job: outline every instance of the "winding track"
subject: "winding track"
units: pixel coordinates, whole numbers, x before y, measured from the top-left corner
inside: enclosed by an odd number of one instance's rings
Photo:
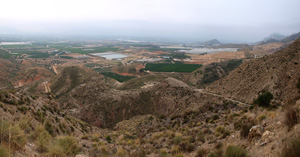
[[[250,106],[250,104],[247,104],[236,100],[230,99],[232,98],[224,97],[224,96],[213,93],[208,92],[203,89],[193,89],[196,91],[201,93],[210,95],[222,98],[226,100],[231,101],[238,104],[245,106]]]

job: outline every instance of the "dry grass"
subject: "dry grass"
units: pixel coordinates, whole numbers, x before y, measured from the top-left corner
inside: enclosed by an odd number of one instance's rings
[[[23,130],[17,125],[13,125],[7,121],[1,120],[0,123],[0,136],[1,142],[7,143],[8,146],[13,150],[18,150],[22,149],[25,145],[27,141],[27,138],[25,134],[24,130]]]
[[[285,112],[285,122],[284,120],[286,127],[287,125],[288,129],[289,131],[294,125],[298,123],[299,119],[298,112],[294,107],[290,107],[286,109]]]
[[[7,146],[3,145],[0,145],[0,157],[9,157],[10,153],[9,155],[9,148],[8,150]]]
[[[49,151],[48,155],[51,156],[75,156],[80,150],[79,145],[78,147],[78,142],[76,138],[72,136],[66,136],[62,137],[59,137],[55,139],[55,140],[52,144],[49,149]]]
[[[247,151],[243,148],[240,146],[228,146],[226,149],[226,151],[224,157],[247,157],[248,155],[247,156]]]
[[[300,140],[299,136],[295,136],[297,137],[294,137],[287,141],[285,145],[282,150],[282,157],[299,157],[300,153]]]

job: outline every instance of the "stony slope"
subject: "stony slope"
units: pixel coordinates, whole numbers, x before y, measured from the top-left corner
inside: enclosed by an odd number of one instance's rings
[[[47,156],[48,150],[48,146],[52,145],[55,140],[60,137],[72,135],[76,137],[77,141],[83,135],[97,129],[78,119],[66,114],[66,112],[61,110],[58,103],[52,99],[51,95],[31,95],[20,90],[10,89],[0,90],[0,134],[1,138],[0,143],[1,151],[0,155],[3,155],[4,151],[10,148],[10,154],[14,156]],[[10,133],[10,140],[6,139],[7,133]],[[82,152],[88,152],[88,150],[83,147]],[[7,129],[7,126],[12,127]],[[49,156],[55,156],[54,154]]]
[[[68,66],[70,67],[65,67],[59,75],[54,79],[50,82],[52,83],[50,87],[52,92],[55,96],[59,97],[59,96],[69,92],[70,91],[74,88],[83,83],[89,78],[90,78],[93,76],[97,76],[97,73],[89,69],[82,66],[81,67],[77,66]]]
[[[263,93],[269,91],[273,94],[276,100],[281,101],[286,104],[295,102],[300,96],[296,87],[300,77],[299,68],[300,70],[300,38],[288,47],[271,55],[256,59],[251,60],[244,63],[239,67],[230,73],[229,75],[222,79],[213,83],[206,88],[207,91],[220,94],[227,97],[231,97],[244,102],[251,103],[258,95]]]
[[[168,78],[154,86],[150,88],[134,90],[126,90],[128,91],[112,89],[105,85],[105,81],[95,78],[75,88],[70,92],[58,99],[63,105],[65,109],[69,111],[69,113],[93,125],[100,127],[112,127],[117,123],[123,120],[125,120],[138,115],[151,114],[159,116],[168,116],[181,114],[190,109],[196,108],[207,103],[219,103],[224,101],[220,98],[198,92],[193,89],[183,82],[172,78]]]

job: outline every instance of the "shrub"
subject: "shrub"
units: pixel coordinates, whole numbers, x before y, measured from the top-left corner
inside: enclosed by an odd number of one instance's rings
[[[106,145],[101,145],[100,148],[101,153],[104,155],[108,155],[109,153],[108,149]]]
[[[19,106],[16,108],[22,112],[22,113],[26,113],[28,110],[26,106],[24,105],[20,106]]]
[[[67,136],[63,137],[59,137],[54,141],[49,149],[49,156],[75,156],[80,150],[79,145],[78,147],[78,142],[75,137],[70,136]]]
[[[213,118],[213,120],[218,120],[219,118],[219,116],[218,115],[214,115]]]
[[[94,142],[99,142],[99,135],[97,134],[93,134],[91,137],[91,141]]]
[[[37,146],[39,151],[43,152],[47,151],[50,143],[51,137],[51,136],[48,131],[47,131],[43,125],[38,125],[40,126],[37,126],[33,134],[33,138],[35,139],[35,142]]]
[[[204,134],[200,132],[200,133],[197,134],[197,139],[203,143],[205,143],[205,138]]]
[[[216,135],[222,135],[222,138],[224,138],[229,135],[230,135],[230,131],[225,129],[224,127],[218,126],[216,129]]]
[[[296,124],[298,123],[299,119],[298,115],[298,111],[294,108],[292,107],[290,107],[286,109],[285,114],[285,121],[284,121],[287,126],[289,130]]]
[[[243,148],[240,146],[228,146],[226,149],[225,155],[223,156],[228,157],[247,157],[248,155],[247,156],[247,151]]]
[[[299,94],[300,92],[300,79],[299,77],[298,82],[296,86],[298,90]]]
[[[10,145],[12,149],[18,150],[24,147],[27,141],[27,139],[24,130],[23,130],[17,125],[13,125],[6,121],[0,121],[0,136],[2,140],[8,143],[9,140],[10,144]]]
[[[11,137],[10,142],[13,147],[13,148],[18,149],[18,150],[23,148],[25,145],[27,141],[26,134],[25,136],[24,130],[22,130],[18,125],[17,127],[16,125],[11,127],[9,133],[10,131],[10,135]]]
[[[0,120],[0,137],[5,139],[5,138],[7,135],[7,131],[8,131],[11,124],[10,123],[6,121]]]
[[[258,124],[262,122],[262,120],[266,119],[266,116],[263,114],[257,117],[257,122]]]
[[[116,155],[118,157],[123,157],[127,155],[127,153],[123,148],[119,147],[117,150]]]
[[[242,122],[243,121],[239,120],[235,122],[234,123],[234,129],[237,130],[241,129],[242,123]]]
[[[247,138],[250,130],[251,128],[254,124],[250,122],[243,122],[241,126],[240,135],[241,138]]]
[[[299,137],[295,137],[293,138],[288,140],[286,144],[284,146],[282,150],[282,157],[299,157],[300,151],[300,139]]]
[[[9,155],[9,151],[8,148],[3,145],[0,145],[0,157],[7,157],[11,156]]]
[[[215,145],[215,149],[221,149],[223,147],[223,143],[219,142]]]
[[[159,117],[157,118],[161,119],[165,119],[167,117],[164,115],[159,115]]]
[[[182,136],[180,134],[179,136],[175,136],[173,139],[173,143],[176,145],[178,145],[182,140]]]
[[[111,142],[111,138],[112,137],[108,136],[107,135],[106,140],[109,144]]]
[[[256,104],[262,107],[269,107],[270,105],[271,100],[274,98],[272,93],[268,92],[265,93],[258,96],[258,97],[254,102],[254,104]]]
[[[53,129],[54,126],[53,126],[49,120],[47,120],[44,125],[45,129],[47,130],[50,135],[55,135],[55,133]]]
[[[194,157],[205,157],[207,153],[207,150],[202,148],[198,150],[196,156]]]
[[[208,154],[208,157],[222,157],[223,152],[221,151],[223,150],[215,150],[211,152]]]
[[[186,152],[192,152],[195,148],[195,146],[194,145],[190,143],[183,142],[179,144],[179,145],[181,149],[182,150]]]
[[[172,147],[171,151],[170,151],[173,156],[174,154],[174,156],[181,153],[181,148],[179,146],[176,146]]]
[[[32,129],[30,126],[32,119],[31,117],[27,117],[23,118],[23,119],[19,121],[17,125],[23,130],[27,133],[28,133],[33,130]]]

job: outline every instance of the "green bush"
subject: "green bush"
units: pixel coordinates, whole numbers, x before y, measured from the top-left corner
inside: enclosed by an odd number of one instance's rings
[[[254,104],[256,104],[262,107],[269,107],[270,105],[271,100],[274,98],[272,93],[268,92],[265,93],[258,96],[258,97],[254,102]]]
[[[107,135],[106,140],[109,144],[110,143],[112,139],[110,138],[112,137],[108,136]]]
[[[216,135],[222,135],[222,138],[224,138],[229,135],[230,135],[230,131],[225,129],[224,127],[218,126],[216,129]]]
[[[240,146],[228,146],[226,149],[225,155],[223,156],[228,157],[247,157],[248,155],[247,156],[247,151],[243,148]]]
[[[300,153],[300,139],[299,137],[295,137],[291,139],[287,141],[287,142],[283,148],[282,151],[282,157],[299,157]]]

